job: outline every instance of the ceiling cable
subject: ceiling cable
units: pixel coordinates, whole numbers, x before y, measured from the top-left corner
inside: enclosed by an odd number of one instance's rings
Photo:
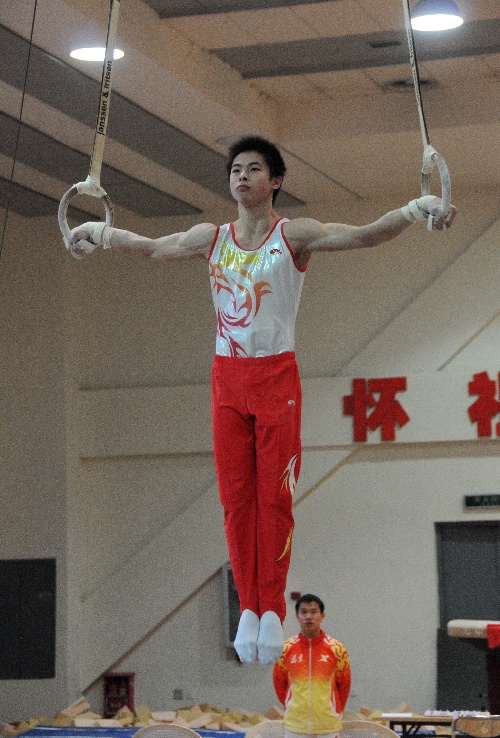
[[[17,127],[10,177],[8,181],[5,196],[4,213],[4,217],[2,229],[2,233],[0,239],[0,259],[2,255],[6,232],[7,223],[14,184],[14,173],[17,160],[17,156],[19,145],[24,105],[26,94],[28,75],[30,65],[30,61],[33,44],[33,39],[38,0],[34,0],[34,6],[31,27],[26,65],[22,91],[21,102]]]
[[[403,7],[408,45],[419,119],[424,150],[423,155],[423,164],[421,172],[421,195],[430,195],[430,175],[437,164],[441,180],[441,202],[440,211],[442,215],[446,216],[450,208],[451,190],[450,175],[445,160],[434,148],[431,144],[423,109],[423,104],[421,94],[419,74],[410,14],[409,0],[403,0]]]

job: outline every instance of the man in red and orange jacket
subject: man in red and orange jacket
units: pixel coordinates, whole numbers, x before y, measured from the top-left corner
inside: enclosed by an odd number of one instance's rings
[[[285,738],[297,738],[297,736],[337,736],[342,727],[341,716],[349,696],[351,681],[350,661],[347,651],[341,643],[328,635],[320,627],[325,616],[324,603],[317,595],[305,594],[296,603],[296,613],[300,628],[299,634],[285,641],[283,652],[273,669],[273,680],[276,693],[285,710],[284,715]]]

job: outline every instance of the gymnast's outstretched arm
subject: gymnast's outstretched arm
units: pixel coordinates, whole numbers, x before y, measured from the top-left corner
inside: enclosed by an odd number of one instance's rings
[[[413,223],[427,220],[430,230],[443,230],[450,226],[457,212],[455,207],[451,204],[446,217],[440,211],[441,199],[430,195],[410,201],[406,206],[388,212],[375,221],[364,226],[356,226],[337,223],[324,223],[308,218],[299,218],[284,224],[283,232],[296,256],[299,266],[305,266],[311,254],[316,251],[334,251],[374,247],[396,237]]]
[[[91,253],[99,246],[132,255],[159,260],[166,259],[186,259],[198,256],[207,257],[217,232],[217,226],[207,223],[197,224],[187,231],[172,234],[155,239],[141,236],[132,232],[111,227],[102,222],[88,222],[73,229],[70,233],[69,246],[68,250],[74,256],[80,259]]]

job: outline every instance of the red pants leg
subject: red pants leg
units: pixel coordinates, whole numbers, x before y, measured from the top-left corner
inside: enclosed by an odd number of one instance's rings
[[[250,609],[260,616],[267,610],[273,610],[283,621],[286,610],[284,594],[290,559],[293,527],[292,496],[299,474],[301,453],[300,438],[301,392],[297,365],[293,353],[255,359],[249,358],[216,357],[213,370],[213,420],[215,457],[220,496],[224,508],[227,543],[241,610]]]
[[[212,372],[212,411],[214,452],[220,499],[224,509],[224,521],[229,557],[236,588],[239,596],[240,610],[250,609],[258,615],[257,558],[256,548],[257,506],[255,460],[255,443],[253,421],[246,409],[245,400],[232,380],[227,362],[219,362],[220,357],[216,356]]]

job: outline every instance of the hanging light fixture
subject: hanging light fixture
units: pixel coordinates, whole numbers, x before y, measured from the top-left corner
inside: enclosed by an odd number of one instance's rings
[[[459,10],[454,0],[418,0],[413,7],[411,14],[411,25],[414,30],[425,31],[436,31],[452,29],[462,25],[463,19]]]
[[[106,49],[103,47],[88,47],[76,49],[70,53],[71,57],[79,60],[88,61],[104,61]],[[113,52],[113,58],[114,60],[122,58],[124,55],[123,51],[115,48]]]

